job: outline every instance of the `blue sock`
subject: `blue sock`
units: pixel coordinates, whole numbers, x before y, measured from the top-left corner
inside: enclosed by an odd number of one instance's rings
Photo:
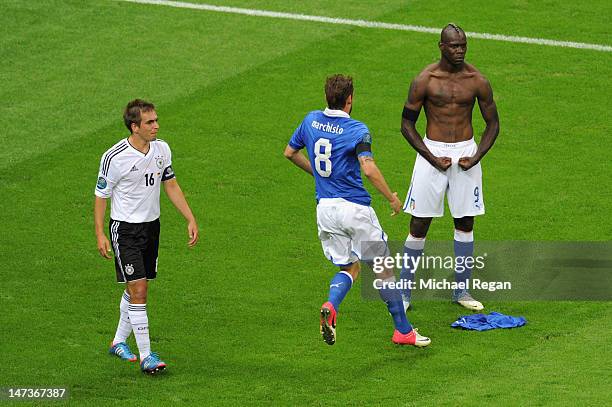
[[[387,306],[389,312],[392,316],[395,328],[396,329],[403,334],[407,334],[413,329],[407,318],[403,305],[400,290],[387,288],[379,288],[379,294]],[[395,276],[382,281],[385,283],[395,282]]]
[[[348,272],[340,271],[333,277],[330,283],[329,294],[328,301],[332,303],[336,311],[338,311],[340,303],[341,303],[350,289],[353,283],[352,278]]]
[[[471,278],[471,274],[472,268],[465,265],[465,257],[473,257],[474,247],[474,243],[473,232],[466,232],[455,230],[454,241],[454,249],[456,261],[455,274],[455,281],[458,283],[464,283]],[[456,301],[467,290],[461,290],[459,289],[454,291],[453,298]]]
[[[409,234],[404,245],[404,252],[405,258],[408,257],[406,267],[402,267],[402,271],[400,273],[400,280],[405,281],[403,280],[414,281],[415,279],[415,261],[422,255],[425,242],[425,238],[416,238]],[[404,302],[410,302],[411,298],[411,291],[409,287],[401,290],[402,298]]]

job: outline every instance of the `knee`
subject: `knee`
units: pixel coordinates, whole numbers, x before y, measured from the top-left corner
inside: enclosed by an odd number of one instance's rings
[[[471,232],[473,231],[474,221],[474,217],[468,216],[469,217],[458,218],[454,218],[454,222],[455,228],[456,229],[463,232]]]
[[[410,224],[410,233],[413,237],[420,238],[425,238],[432,220],[432,218],[423,218],[412,216]]]
[[[350,274],[352,278],[353,282],[356,281],[359,275],[360,269],[360,264],[359,262],[355,262],[348,266],[342,267],[340,269]]]
[[[140,280],[132,283],[128,283],[128,290],[130,297],[130,302],[137,304],[142,304],[146,303],[147,297],[147,284],[146,280]]]
[[[395,276],[392,270],[393,269],[385,269],[384,271],[376,275],[376,278],[378,278],[382,280],[386,280],[394,277]]]

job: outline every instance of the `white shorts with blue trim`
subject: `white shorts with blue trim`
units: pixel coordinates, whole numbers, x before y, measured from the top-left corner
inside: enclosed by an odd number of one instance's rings
[[[458,164],[458,160],[462,157],[473,156],[477,150],[477,145],[473,139],[456,143],[446,143],[429,140],[425,136],[424,143],[435,157],[451,157],[452,165],[444,172],[439,171],[418,153],[415,163],[411,183],[404,206],[404,211],[418,217],[441,217],[444,213],[444,197],[446,193],[452,218],[481,215],[485,213],[482,189],[482,172],[480,163],[465,172]]]
[[[382,228],[374,211],[371,207],[353,203],[341,198],[321,198],[317,206],[317,218],[318,234],[324,254],[331,262],[340,267],[349,265],[360,260],[368,261],[378,256],[386,256],[390,253],[387,244],[387,237]]]

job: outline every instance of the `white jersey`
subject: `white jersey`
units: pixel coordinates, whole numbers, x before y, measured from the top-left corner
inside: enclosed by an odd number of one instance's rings
[[[175,177],[171,165],[171,151],[167,143],[159,139],[151,142],[149,151],[145,154],[137,150],[129,143],[128,139],[123,139],[104,153],[101,160],[97,183],[95,190],[95,195],[101,198],[111,198],[111,218],[117,221],[132,223],[150,222],[160,217],[160,186],[162,181],[166,181]]]

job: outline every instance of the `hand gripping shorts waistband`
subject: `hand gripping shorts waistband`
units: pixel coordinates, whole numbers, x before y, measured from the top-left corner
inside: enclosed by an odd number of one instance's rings
[[[435,141],[428,139],[426,135],[423,140],[426,145],[441,148],[448,148],[453,149],[458,148],[456,149],[463,148],[475,144],[474,138],[460,142],[454,143],[450,143]]]

